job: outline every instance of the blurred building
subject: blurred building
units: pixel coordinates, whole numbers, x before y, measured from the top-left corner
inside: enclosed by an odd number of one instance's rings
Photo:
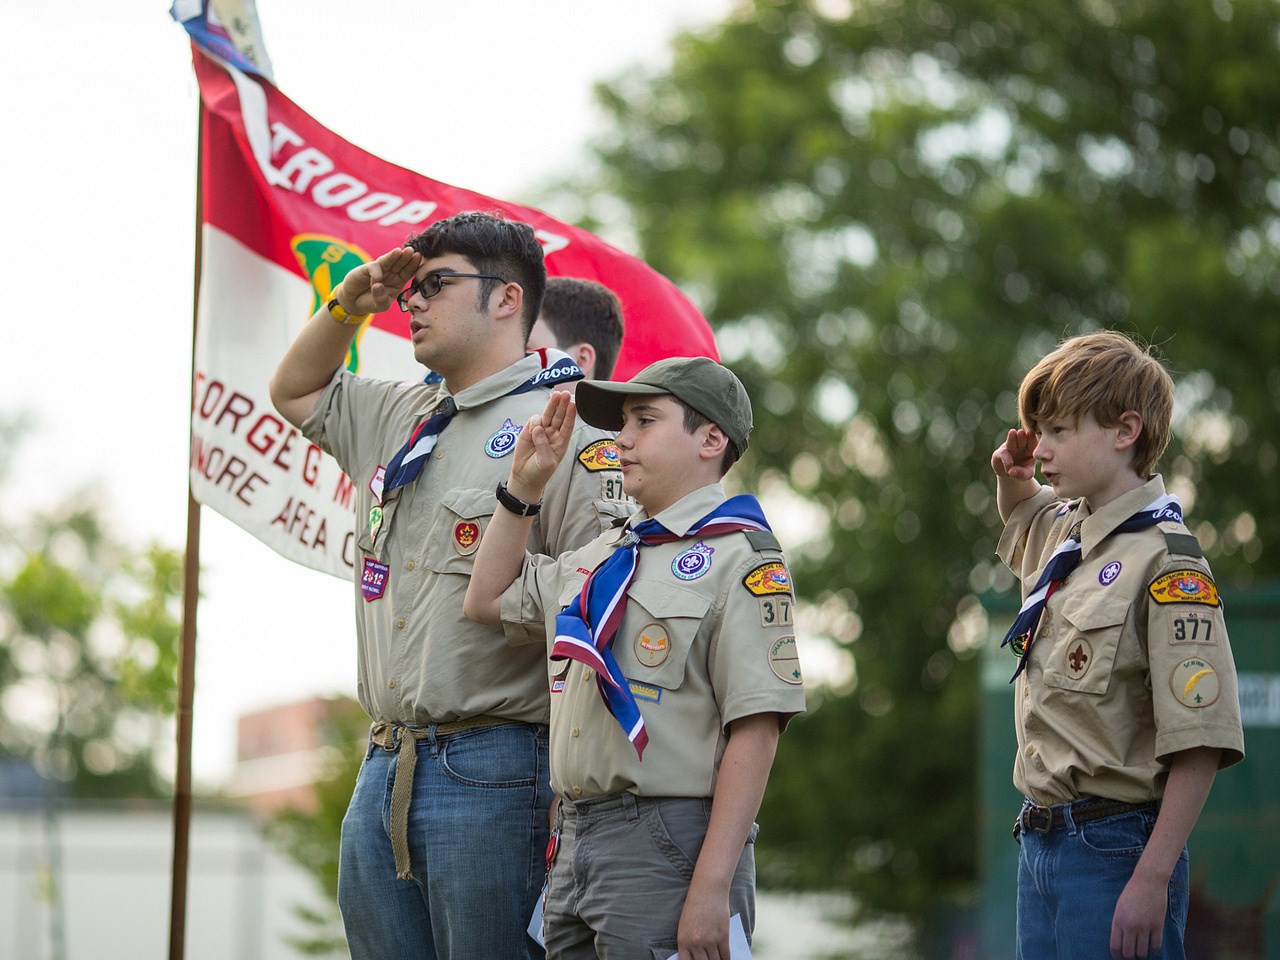
[[[56,802],[0,797],[0,956],[9,960],[43,960],[54,955],[120,960],[166,956],[169,938],[173,828],[171,805],[166,802]],[[313,877],[268,845],[255,818],[243,811],[197,802],[191,821],[185,949],[186,960],[295,960],[302,955],[290,941],[315,934],[299,917],[296,909],[327,910]]]
[[[238,720],[237,761],[225,789],[227,798],[244,802],[256,816],[267,818],[285,808],[311,813],[315,810],[314,782],[323,774],[325,765],[335,759],[332,746],[334,725],[342,713],[358,708],[353,700],[343,697],[317,698],[274,706],[243,715]]]

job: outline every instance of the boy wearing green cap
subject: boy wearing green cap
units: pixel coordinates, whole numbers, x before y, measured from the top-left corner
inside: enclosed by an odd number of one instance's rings
[[[748,937],[754,924],[754,822],[780,733],[805,704],[793,626],[794,600],[784,558],[754,496],[727,497],[719,480],[746,448],[753,418],[747,393],[730,370],[706,358],[670,358],[649,366],[626,383],[583,381],[577,387],[576,410],[586,423],[615,431],[624,489],[640,506],[630,519],[584,547],[553,558],[523,553],[544,486],[568,450],[576,414],[568,393],[553,393],[543,414],[532,418],[518,439],[509,477],[498,489],[499,509],[482,538],[465,603],[466,615],[482,623],[502,624],[511,642],[548,642],[551,691],[551,783],[559,799],[560,852],[551,851],[543,927],[549,956],[563,958],[729,957],[730,918],[739,915]],[[589,446],[576,456],[598,456]]]

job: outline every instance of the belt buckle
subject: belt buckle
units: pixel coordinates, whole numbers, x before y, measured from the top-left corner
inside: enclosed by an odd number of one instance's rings
[[[1029,804],[1023,811],[1022,819],[1023,827],[1041,833],[1047,833],[1051,831],[1053,826],[1053,812],[1051,807]]]

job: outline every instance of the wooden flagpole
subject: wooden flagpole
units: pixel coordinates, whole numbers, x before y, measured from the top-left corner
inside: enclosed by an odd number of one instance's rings
[[[192,494],[189,480],[188,485],[187,530],[184,560],[183,604],[177,713],[177,750],[173,812],[173,844],[169,960],[183,960],[185,953],[185,938],[190,825],[192,802],[191,764],[196,647],[196,629],[199,589],[200,506]],[[202,197],[204,104],[201,97],[198,110],[197,173],[191,372],[194,391],[196,338],[202,257]]]

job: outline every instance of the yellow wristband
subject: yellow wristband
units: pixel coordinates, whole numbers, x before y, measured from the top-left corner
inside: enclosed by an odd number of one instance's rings
[[[340,285],[332,291],[332,297],[327,305],[327,309],[335,320],[344,325],[359,325],[368,320],[371,314],[357,315],[351,315],[342,307],[338,300]]]

